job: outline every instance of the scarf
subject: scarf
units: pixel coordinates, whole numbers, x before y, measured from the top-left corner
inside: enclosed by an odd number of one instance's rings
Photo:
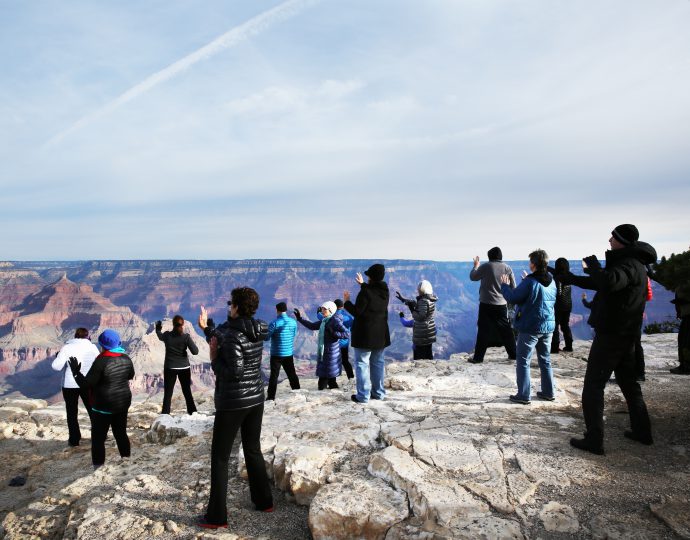
[[[318,340],[317,359],[317,363],[320,363],[322,360],[325,347],[324,340],[325,342],[325,329],[328,322],[331,319],[332,315],[323,319],[319,328]]]

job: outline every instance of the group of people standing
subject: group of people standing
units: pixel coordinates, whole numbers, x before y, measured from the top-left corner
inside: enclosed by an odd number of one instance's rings
[[[482,363],[487,347],[501,343],[516,364],[517,393],[508,399],[525,406],[531,402],[530,359],[536,350],[541,376],[541,388],[536,397],[551,402],[557,395],[549,354],[559,351],[558,325],[563,331],[566,351],[573,349],[568,317],[572,308],[570,285],[595,290],[589,322],[596,332],[589,355],[581,400],[586,428],[584,438],[571,438],[572,447],[598,454],[604,454],[604,388],[613,372],[629,406],[631,428],[624,436],[643,444],[652,444],[651,425],[635,369],[635,343],[639,336],[648,285],[646,265],[656,260],[656,252],[650,245],[640,241],[636,226],[625,224],[613,229],[604,268],[594,255],[583,258],[584,276],[573,275],[565,259],[558,259],[551,269],[547,253],[538,249],[529,254],[529,273],[525,272],[519,285],[497,246],[488,252],[489,262],[481,264],[476,256],[470,278],[481,282],[477,340],[471,364]],[[198,321],[209,345],[211,363],[216,379],[214,396],[215,412],[211,454],[211,488],[206,512],[197,523],[206,528],[228,527],[226,501],[229,456],[235,436],[240,431],[248,473],[251,499],[257,511],[272,512],[273,501],[260,444],[260,436],[265,400],[275,399],[279,368],[285,369],[292,390],[301,387],[294,365],[294,343],[298,324],[318,333],[316,374],[319,389],[335,388],[343,366],[349,378],[356,378],[356,391],[350,399],[357,404],[384,399],[384,351],[391,343],[388,324],[389,292],[383,264],[374,264],[355,278],[360,288],[353,302],[349,291],[343,291],[343,301],[326,301],[320,306],[317,321],[311,321],[295,308],[293,320],[284,301],[276,305],[276,319],[269,324],[254,317],[259,307],[259,294],[250,287],[232,289],[227,320],[217,327],[202,305]],[[121,455],[130,456],[125,422],[131,398],[128,381],[134,377],[134,369],[115,332],[107,330],[98,337],[101,352],[88,344],[88,332],[81,328],[56,359],[52,367],[62,369],[67,358],[72,379],[65,373],[64,393],[70,428],[70,445],[80,442],[75,407],[80,395],[92,418],[92,454],[95,467],[104,461],[103,441],[111,426]],[[189,386],[187,351],[197,354],[197,348],[183,329],[184,321],[179,315],[173,321],[173,332],[162,332],[162,324],[155,325],[158,338],[166,344],[163,413],[169,412],[172,389],[177,379],[181,383],[190,415],[196,410]],[[411,320],[400,311],[401,324],[413,327],[414,359],[433,358],[431,347],[436,340],[435,311],[437,299],[429,281],[420,281],[414,301],[396,293],[396,297],[410,309]],[[261,364],[264,342],[270,340],[271,372],[265,399]],[[515,306],[514,328],[509,318],[508,304]],[[349,361],[348,346],[354,348],[354,370]]]

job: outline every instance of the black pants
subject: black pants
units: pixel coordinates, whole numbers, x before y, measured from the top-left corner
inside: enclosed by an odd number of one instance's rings
[[[323,390],[327,387],[331,389],[339,388],[336,378],[320,377],[318,379],[318,390]]]
[[[264,406],[263,404],[245,409],[216,411],[213,430],[211,460],[211,482],[210,495],[205,518],[211,523],[222,524],[227,523],[227,504],[228,464],[232,446],[238,430],[240,430],[242,445],[248,474],[251,500],[259,511],[273,507],[272,495],[260,445],[260,438]]]
[[[294,359],[292,355],[283,357],[277,356],[271,356],[270,361],[270,374],[267,392],[267,399],[274,400],[276,394],[277,384],[281,366],[282,366],[288,378],[291,389],[295,390],[300,388],[300,384],[299,379],[295,371],[294,363]]]
[[[67,422],[69,434],[68,444],[71,446],[78,446],[81,439],[81,433],[78,421],[78,401],[80,396],[90,418],[91,416],[91,410],[88,397],[88,390],[79,388],[63,388],[62,392],[65,403]]]
[[[108,431],[111,427],[121,457],[130,457],[130,442],[126,432],[128,411],[110,414],[103,414],[93,410],[91,418],[92,424],[91,434],[92,442],[91,452],[93,465],[98,466],[103,465],[105,461],[105,442]]]
[[[170,414],[171,402],[173,392],[176,381],[178,378],[186,403],[187,413],[190,414],[197,411],[191,390],[191,368],[178,370],[172,369],[164,369],[164,394],[162,410],[162,414]]]
[[[678,353],[680,365],[683,371],[690,372],[690,316],[684,316],[681,320],[678,337]]]
[[[349,346],[339,348],[341,352],[342,365],[349,380],[354,378],[354,373],[352,365],[349,360]]]
[[[637,378],[645,378],[645,369],[644,350],[642,346],[641,339],[641,331],[637,336],[635,344],[635,372]]]
[[[415,345],[413,351],[413,360],[424,359],[433,359],[432,346],[431,344],[427,345]]]
[[[516,359],[516,342],[508,316],[507,305],[494,305],[479,303],[478,325],[477,337],[475,346],[474,359],[482,361],[490,342],[492,331],[497,331],[510,359]]]
[[[560,341],[559,326],[563,334],[565,348],[570,349],[572,348],[573,338],[572,332],[569,324],[571,311],[555,311],[556,327],[553,333],[551,347],[551,352],[554,353],[558,352]]]
[[[636,372],[634,348],[637,337],[635,334],[627,335],[615,335],[598,332],[595,336],[590,350],[582,394],[582,405],[586,428],[585,437],[595,446],[603,446],[604,430],[603,414],[604,408],[604,389],[612,373],[615,373],[616,380],[627,402],[632,432],[642,438],[651,437],[651,424],[640,386],[636,379]]]

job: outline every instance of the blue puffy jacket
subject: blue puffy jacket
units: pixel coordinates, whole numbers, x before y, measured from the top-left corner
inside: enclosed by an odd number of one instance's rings
[[[324,338],[324,349],[322,359],[317,363],[316,372],[317,377],[322,377],[331,378],[339,376],[342,371],[342,362],[340,348],[340,339],[346,339],[349,335],[348,331],[339,317],[333,316],[326,323]],[[298,321],[307,328],[311,330],[318,331],[323,322],[313,322],[303,318]]]
[[[514,289],[504,283],[501,287],[502,293],[507,302],[516,305],[515,327],[519,332],[529,334],[539,334],[552,333],[555,329],[555,319],[554,310],[557,294],[556,284],[548,273],[540,274],[534,273],[524,278],[520,284]]]
[[[297,331],[297,325],[296,321],[285,313],[283,313],[270,323],[268,329],[268,335],[265,339],[265,341],[271,340],[270,352],[271,356],[285,357],[294,355],[294,342]]]

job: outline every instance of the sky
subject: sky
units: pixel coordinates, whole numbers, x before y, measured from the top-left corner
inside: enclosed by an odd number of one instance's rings
[[[506,260],[522,260],[535,248],[573,259],[593,254],[603,257],[613,226],[632,222],[661,255],[688,250],[690,238],[690,1],[440,0],[164,0],[103,2],[2,0],[0,8],[0,260],[346,258],[468,260],[499,244]]]

